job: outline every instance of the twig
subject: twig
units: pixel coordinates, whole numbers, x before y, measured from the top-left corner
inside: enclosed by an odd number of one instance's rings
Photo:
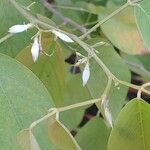
[[[75,104],[74,104],[67,106],[58,108],[56,109],[60,112],[67,111],[67,110],[74,109],[80,107],[85,106],[96,103],[100,101],[101,101],[100,97],[99,99],[94,99],[83,102]]]
[[[69,18],[68,18],[64,16],[52,6],[53,5],[49,3],[45,0],[41,0],[41,3],[50,11],[54,14],[56,15],[62,20],[66,23],[68,23],[74,27],[79,30],[83,33],[86,33],[87,31],[88,30],[84,27],[80,25],[74,21]]]
[[[139,89],[137,94],[137,98],[141,98],[142,91],[146,89],[145,88],[150,86],[150,82],[143,84],[140,89]]]

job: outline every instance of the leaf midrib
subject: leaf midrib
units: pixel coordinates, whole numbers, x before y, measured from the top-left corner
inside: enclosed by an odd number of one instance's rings
[[[143,150],[146,150],[146,147],[144,133],[144,127],[143,129],[144,123],[142,117],[143,119],[142,114],[141,102],[139,100],[138,102],[137,105],[138,103],[138,107],[139,113],[138,111],[139,115],[139,119],[140,125],[141,131],[140,129],[141,133],[142,140],[143,146]]]

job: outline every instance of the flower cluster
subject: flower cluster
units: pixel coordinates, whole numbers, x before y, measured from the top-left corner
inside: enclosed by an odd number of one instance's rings
[[[76,64],[76,66],[78,66],[82,64],[84,64],[84,68],[82,74],[82,84],[84,87],[87,83],[90,77],[90,72],[89,59],[90,58],[86,57],[78,52],[76,52],[77,56],[83,57],[81,59],[80,58]]]
[[[41,39],[41,35],[40,30],[34,37],[33,41],[34,41],[31,48],[31,53],[33,61],[35,62],[37,61],[40,54],[41,51],[42,53]],[[82,74],[82,78],[83,86],[85,86],[86,85],[88,81],[90,76],[90,72],[89,61],[88,57],[86,57],[82,55],[79,53],[77,53],[77,55],[83,57],[83,58],[78,61],[76,65],[79,64],[85,64]],[[34,27],[34,25],[30,23],[29,24],[19,25],[15,25],[11,27],[10,27],[8,32],[14,34],[16,33],[20,33],[26,31],[30,28]],[[52,32],[55,36],[64,41],[69,43],[73,43],[74,41],[67,35],[59,31],[52,29],[53,30],[49,30],[49,32]]]
[[[89,80],[90,74],[89,62],[88,61],[85,65],[82,75],[83,86],[85,86],[87,84],[88,80]]]
[[[34,39],[34,41],[32,45],[31,52],[33,61],[35,62],[37,61],[40,54],[40,51],[42,51],[42,48],[40,39],[38,33],[37,35]],[[20,33],[26,31],[30,28],[34,27],[34,25],[30,23],[28,24],[19,25],[15,25],[11,27],[10,27],[8,32],[13,34],[18,33]],[[60,38],[62,40],[66,42],[73,43],[74,41],[67,35],[59,31],[53,30],[48,30],[51,32],[56,36]]]
[[[32,46],[31,51],[32,57],[34,62],[37,61],[38,58],[40,53],[40,49],[39,36],[38,36],[34,38],[34,42]]]

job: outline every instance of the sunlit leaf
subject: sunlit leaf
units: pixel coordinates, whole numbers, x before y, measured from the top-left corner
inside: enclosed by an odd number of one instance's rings
[[[129,7],[130,8],[126,8],[126,9],[110,19],[101,26],[103,32],[110,41],[120,50],[126,53],[131,54],[143,54],[148,53],[148,49],[146,48],[142,39],[139,33],[136,25],[134,16],[134,12],[133,8]],[[114,9],[110,8],[106,9],[102,9],[101,7],[92,5],[88,7],[90,7],[94,10],[98,8],[97,13],[99,17],[99,21],[103,19],[107,16],[112,13]],[[108,10],[111,9],[109,10],[113,10],[111,11]],[[116,7],[115,9],[117,9]]]

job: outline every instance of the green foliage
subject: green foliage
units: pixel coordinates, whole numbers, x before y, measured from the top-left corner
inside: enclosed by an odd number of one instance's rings
[[[150,44],[149,34],[150,18],[150,11],[149,0],[143,0],[143,2],[120,0],[62,0],[37,0],[33,4],[34,0],[2,0],[0,3],[0,69],[0,141],[1,149],[12,150],[78,150],[121,150],[149,150],[150,146],[148,141],[150,136],[149,120],[149,104],[140,98],[150,93],[148,86],[150,86],[150,66],[149,68],[150,58],[149,52]],[[8,29],[14,25],[22,25],[32,23],[32,28],[20,33],[12,34],[8,34]],[[132,74],[132,81],[139,81],[146,84],[138,86],[131,83],[131,72],[138,74],[136,76]],[[134,91],[138,98],[132,99],[126,95],[130,95],[130,91]],[[87,82],[84,87],[82,79],[87,77]],[[92,108],[93,107],[92,112],[87,112],[87,108]],[[70,134],[75,132],[75,136]],[[36,61],[33,57],[37,57]]]

